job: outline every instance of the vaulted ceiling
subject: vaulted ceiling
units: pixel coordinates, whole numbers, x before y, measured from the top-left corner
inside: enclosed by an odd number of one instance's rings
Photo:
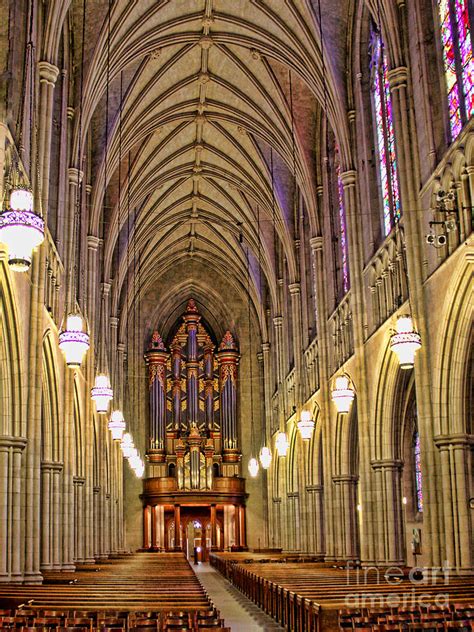
[[[290,280],[296,280],[294,200],[299,194],[313,235],[320,231],[316,200],[316,151],[320,129],[320,104],[325,102],[331,124],[344,139],[346,62],[345,48],[352,2],[321,0],[322,32],[318,22],[319,0],[118,0],[112,1],[86,0],[85,46],[82,54],[83,0],[72,5],[71,20],[78,77],[84,53],[84,93],[81,124],[76,123],[76,148],[86,143],[87,134],[92,149],[90,234],[104,237],[104,280],[112,279],[115,311],[131,306],[136,288],[135,276],[139,257],[143,294],[160,287],[157,300],[173,304],[170,279],[185,279],[188,293],[214,301],[216,309],[224,308],[227,298],[216,290],[220,278],[237,297],[246,291],[246,250],[250,252],[252,297],[256,306],[266,296],[277,306],[277,281],[274,262],[276,243],[286,258]]]

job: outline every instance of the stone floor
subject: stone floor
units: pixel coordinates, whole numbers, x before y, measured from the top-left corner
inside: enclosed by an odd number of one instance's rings
[[[231,627],[232,632],[284,631],[284,629],[239,591],[217,571],[207,563],[192,565],[199,580],[225,621],[225,625]]]

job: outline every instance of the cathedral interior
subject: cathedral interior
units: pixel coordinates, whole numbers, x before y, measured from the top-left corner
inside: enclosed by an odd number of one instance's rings
[[[474,3],[463,0],[0,0],[0,599],[67,578],[73,583],[95,565],[164,563],[225,565],[226,555],[310,559],[323,570],[350,565],[354,568],[448,569],[454,578],[474,572],[474,475],[472,294],[474,193]],[[312,630],[309,618],[282,614],[287,630]]]

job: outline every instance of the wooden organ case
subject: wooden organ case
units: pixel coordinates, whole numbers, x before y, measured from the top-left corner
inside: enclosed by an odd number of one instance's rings
[[[143,480],[143,550],[161,551],[195,549],[195,540],[191,546],[188,526],[199,525],[201,559],[206,559],[210,550],[242,550],[246,548],[245,531],[245,479],[241,477],[241,454],[239,448],[237,416],[237,381],[239,353],[232,335],[228,330],[217,348],[203,323],[195,302],[192,298],[188,303],[179,328],[167,349],[158,332],[154,332],[145,356],[149,377],[149,424],[147,457],[149,477]]]

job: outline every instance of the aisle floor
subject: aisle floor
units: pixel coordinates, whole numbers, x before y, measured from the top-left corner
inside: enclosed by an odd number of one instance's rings
[[[232,632],[248,632],[271,631],[276,632],[285,630],[245,596],[208,563],[200,564],[192,566],[199,580],[221,614],[225,621],[225,625],[231,627]]]

